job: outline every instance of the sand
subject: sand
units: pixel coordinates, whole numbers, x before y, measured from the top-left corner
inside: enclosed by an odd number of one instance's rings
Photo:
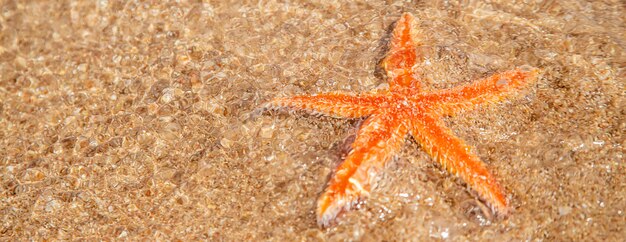
[[[430,241],[618,241],[626,236],[626,170],[624,159],[626,120],[626,7],[621,1],[501,1],[457,3],[450,1],[366,1],[355,3],[323,1],[286,2],[278,1],[180,1],[173,3],[122,1],[3,1],[0,5],[0,240],[92,240],[109,239],[149,240],[273,241]],[[385,53],[390,27],[404,11],[418,17],[425,44],[421,49],[429,62],[422,83],[427,90],[452,87],[526,64],[542,69],[538,82],[524,92],[496,105],[484,106],[445,120],[455,133],[471,145],[504,187],[515,211],[506,219],[494,219],[480,209],[485,206],[460,179],[442,170],[411,137],[384,170],[377,187],[359,209],[340,216],[332,228],[319,228],[315,220],[315,202],[362,121],[319,117],[300,112],[258,112],[259,106],[275,97],[332,91],[362,92],[386,85],[379,63]]]

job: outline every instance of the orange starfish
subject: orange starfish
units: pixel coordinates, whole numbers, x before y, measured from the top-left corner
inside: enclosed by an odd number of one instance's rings
[[[349,210],[361,199],[367,197],[377,175],[381,170],[385,162],[400,148],[407,133],[411,134],[424,150],[450,172],[462,178],[497,214],[506,215],[509,211],[508,202],[499,184],[471,148],[453,134],[451,130],[444,125],[442,118],[484,103],[493,103],[535,81],[538,73],[537,69],[526,66],[492,76],[470,84],[450,89],[427,92],[420,91],[419,73],[415,68],[418,61],[423,61],[421,54],[416,52],[415,47],[421,43],[414,40],[414,17],[408,13],[404,13],[393,30],[389,52],[382,64],[386,72],[389,84],[389,90],[375,91],[356,95],[337,92],[313,95],[304,95],[276,99],[268,103],[266,108],[275,109],[284,107],[314,112],[336,117],[351,118],[368,117],[362,125],[347,157],[337,169],[328,186],[318,201],[317,212],[318,223],[322,226],[328,226],[341,210]]]

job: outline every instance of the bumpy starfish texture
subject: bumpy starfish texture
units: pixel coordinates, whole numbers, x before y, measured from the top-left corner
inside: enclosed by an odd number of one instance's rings
[[[456,174],[486,202],[490,205],[493,211],[500,215],[507,215],[510,210],[506,196],[494,177],[468,145],[454,135],[452,131],[446,127],[442,119],[480,104],[493,103],[525,87],[537,79],[537,69],[526,66],[502,73],[496,74],[473,83],[454,88],[429,92],[422,92],[418,78],[422,75],[416,68],[419,61],[423,61],[423,57],[415,49],[422,44],[416,37],[417,32],[414,26],[414,16],[405,12],[398,21],[392,33],[389,52],[382,64],[386,72],[389,84],[389,90],[369,92],[357,95],[339,92],[311,95],[304,95],[275,99],[264,106],[270,109],[289,108],[324,114],[334,117],[349,118],[367,117],[358,132],[351,150],[343,162],[337,169],[327,188],[318,200],[317,213],[318,223],[322,226],[328,226],[336,217],[339,212],[350,210],[358,201],[367,197],[386,161],[399,150],[407,134],[412,135],[425,151],[451,173]]]

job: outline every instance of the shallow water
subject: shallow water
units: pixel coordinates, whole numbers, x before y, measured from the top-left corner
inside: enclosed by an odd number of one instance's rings
[[[188,2],[161,4],[108,1],[85,1],[57,3],[3,1],[0,5],[0,222],[0,238],[96,239],[101,238],[153,238],[195,240],[420,240],[616,240],[623,237],[626,222],[625,122],[626,10],[620,1],[534,1],[525,4],[508,2],[454,4],[443,0],[412,3],[363,2],[359,3],[247,1]],[[378,64],[385,53],[390,26],[405,10],[417,16],[426,46],[421,47],[431,65],[424,66],[424,87],[430,90],[451,87],[527,64],[542,69],[540,80],[528,90],[496,105],[482,107],[445,120],[455,133],[471,145],[504,187],[515,210],[506,220],[491,219],[480,208],[484,206],[459,179],[446,173],[410,138],[384,171],[370,198],[358,210],[342,215],[331,229],[320,229],[315,222],[315,203],[360,122],[285,112],[258,113],[259,106],[274,97],[339,90],[357,92],[383,87],[386,82]]]

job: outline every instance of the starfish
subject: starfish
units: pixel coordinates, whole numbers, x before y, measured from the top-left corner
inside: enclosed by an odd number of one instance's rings
[[[457,175],[487,203],[495,214],[505,216],[510,212],[509,203],[502,188],[480,159],[465,142],[455,136],[442,119],[481,104],[493,103],[524,88],[537,79],[538,69],[527,66],[523,66],[510,71],[499,73],[478,81],[448,89],[426,92],[421,90],[419,78],[421,74],[417,69],[419,62],[425,59],[415,48],[423,44],[415,36],[417,32],[414,17],[409,13],[404,13],[394,27],[390,41],[390,50],[381,63],[386,72],[389,85],[388,89],[355,94],[337,92],[309,95],[303,95],[275,99],[266,104],[265,108],[274,110],[284,108],[307,111],[339,118],[358,118],[367,117],[361,126],[346,158],[337,169],[317,203],[317,219],[319,226],[328,227],[340,212],[350,210],[360,201],[367,197],[385,163],[400,149],[407,134],[411,135],[431,157],[450,173]]]

